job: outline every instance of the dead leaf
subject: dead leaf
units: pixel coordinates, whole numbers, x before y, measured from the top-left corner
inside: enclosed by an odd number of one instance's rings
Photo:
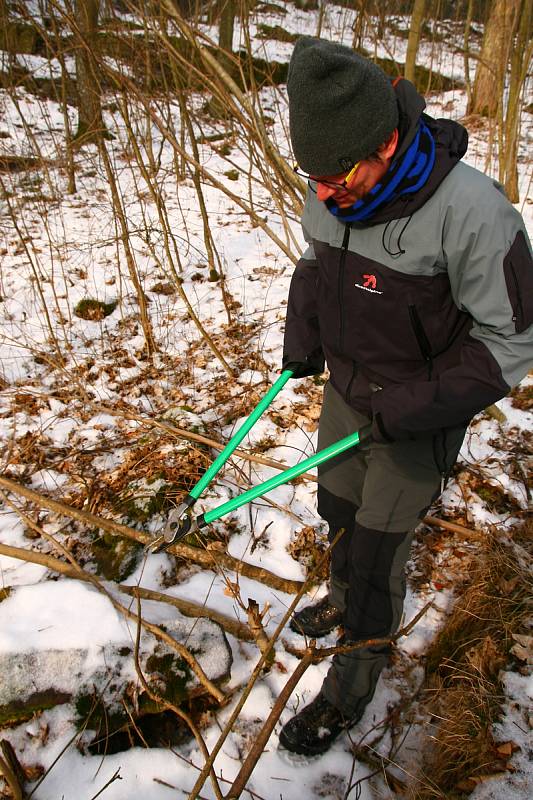
[[[226,583],[226,588],[224,589],[224,593],[226,596],[238,598],[240,590],[238,584],[234,582],[227,580]]]
[[[496,752],[500,755],[505,757],[509,757],[516,751],[520,749],[520,748],[516,743],[511,741],[508,741],[500,744],[496,747]]]
[[[510,650],[510,651],[518,660],[523,661],[527,664],[533,664],[533,636],[518,634],[511,634],[516,643]]]

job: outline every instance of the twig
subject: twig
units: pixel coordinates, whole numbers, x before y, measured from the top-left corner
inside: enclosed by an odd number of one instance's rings
[[[24,778],[23,771],[19,763],[13,748],[11,744],[6,740],[0,741],[0,748],[2,752],[2,756],[0,756],[0,771],[3,775],[13,796],[14,800],[24,800],[25,796],[23,789]]]
[[[367,780],[380,774],[384,775],[387,783],[392,790],[397,793],[403,793],[406,788],[406,783],[394,775],[386,768],[384,763],[387,759],[379,754],[374,755],[367,746],[365,747],[352,747],[352,754],[357,760],[367,764],[374,772],[360,780]],[[343,799],[346,800],[350,794],[360,781],[350,785],[348,791]]]
[[[203,785],[219,751],[224,743],[249,696],[267,661],[270,651],[274,646],[281,632],[287,623],[302,596],[311,584],[315,576],[322,567],[324,560],[328,557],[330,549],[335,546],[341,535],[340,531],[328,548],[321,557],[313,570],[302,585],[301,589],[290,605],[285,614],[270,638],[268,646],[261,655],[255,667],[241,696],[235,706],[226,724],[212,750],[209,758],[189,795],[187,800],[196,800],[197,796]]]
[[[358,649],[381,646],[392,644],[401,638],[407,636],[419,621],[434,604],[429,601],[415,616],[408,624],[403,627],[392,636],[387,637],[371,638],[354,642],[348,645],[325,648],[315,648],[314,653],[314,663],[318,663],[324,659],[339,654],[352,652]],[[304,658],[307,650],[295,648],[291,648],[291,654],[298,658]]]
[[[141,601],[139,596],[137,596],[137,628],[134,652],[134,656],[136,671],[140,681],[147,694],[153,701],[176,714],[176,716],[185,722],[193,734],[205,759],[208,760],[209,754],[205,742],[198,729],[189,716],[181,709],[155,692],[148,684],[145,677],[140,664],[139,653],[141,629],[142,618],[141,615]],[[210,772],[213,787],[217,800],[223,800],[222,794],[213,768]]]
[[[268,651],[267,662],[269,668],[275,660],[275,653],[274,649],[269,647],[269,641],[263,626],[263,618],[268,607],[262,612],[260,612],[258,602],[249,597],[247,611],[249,629],[251,631],[259,649],[262,653]]]
[[[90,800],[94,800],[102,794],[111,784],[117,780],[122,780],[122,776],[120,774],[120,766],[114,774],[108,781]]]
[[[261,730],[256,738],[252,747],[234,782],[225,796],[225,800],[239,798],[258,761],[283,710],[292,692],[307,669],[314,661],[315,642],[312,640],[302,659],[283,688],[276,701],[273,708]]]
[[[68,741],[37,782],[28,796],[27,800],[31,800],[35,792],[43,782],[53,768],[68,749],[77,737],[81,735],[87,726],[94,710],[94,705],[85,721],[81,731],[76,730],[72,737]]]

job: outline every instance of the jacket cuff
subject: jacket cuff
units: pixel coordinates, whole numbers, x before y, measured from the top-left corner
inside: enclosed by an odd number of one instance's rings
[[[293,378],[301,378],[309,376],[321,374],[324,370],[325,365],[325,361],[321,348],[311,354],[302,358],[294,357],[288,354],[284,354],[282,364],[282,370],[291,369],[293,372]]]

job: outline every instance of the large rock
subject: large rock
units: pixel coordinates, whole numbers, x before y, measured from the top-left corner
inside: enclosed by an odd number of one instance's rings
[[[152,744],[177,743],[185,737],[185,731],[175,729],[176,718],[169,719],[167,715],[160,719],[162,708],[143,689],[137,675],[131,638],[125,639],[123,643],[115,642],[96,648],[47,649],[16,653],[0,653],[0,726],[13,725],[29,719],[36,713],[63,703],[73,703],[78,725],[96,732],[95,741],[102,742],[102,728],[106,733],[106,739],[113,737],[112,750],[122,749],[125,742],[133,742],[130,728],[143,730],[143,718],[150,731],[143,734]],[[201,696],[205,705],[205,691],[188,665],[173,649],[155,639],[150,633],[142,632],[139,652],[141,669],[149,686],[156,695],[178,706],[186,701],[188,709]],[[192,620],[179,614],[173,621],[164,623],[165,631],[192,653],[210,680],[218,684],[229,678],[232,660],[231,651],[223,629],[217,624],[205,619]],[[158,714],[157,725],[151,718]]]

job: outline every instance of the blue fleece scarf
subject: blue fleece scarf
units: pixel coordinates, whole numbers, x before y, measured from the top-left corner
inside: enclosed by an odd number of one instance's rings
[[[433,136],[424,122],[420,120],[418,130],[411,144],[404,154],[398,159],[393,161],[379,184],[373,187],[368,194],[347,208],[340,208],[332,198],[328,198],[325,202],[329,212],[344,222],[356,222],[368,220],[379,208],[401,196],[416,192],[426,183],[435,163],[435,144]]]

